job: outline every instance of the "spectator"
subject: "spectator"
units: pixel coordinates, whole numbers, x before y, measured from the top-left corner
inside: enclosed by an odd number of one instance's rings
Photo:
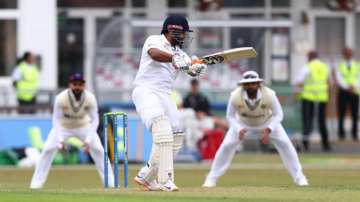
[[[171,97],[174,102],[176,103],[179,113],[179,119],[181,124],[181,128],[184,130],[185,134],[184,144],[183,151],[184,151],[189,154],[192,154],[194,158],[198,161],[202,159],[197,147],[198,143],[198,142],[203,136],[204,135],[202,126],[199,120],[197,119],[195,111],[191,108],[182,108],[183,102],[182,96],[181,95],[177,90],[173,90],[171,93]]]
[[[358,140],[357,130],[358,126],[359,99],[359,90],[358,86],[359,84],[360,68],[360,64],[356,61],[352,59],[352,50],[349,48],[345,48],[343,51],[343,59],[336,70],[336,78],[338,86],[339,86],[338,91],[338,114],[339,118],[338,125],[338,136],[340,140],[345,140],[344,120],[346,109],[350,108],[351,113],[352,117],[352,137],[354,141]]]
[[[38,90],[39,76],[39,69],[36,64],[33,54],[29,52],[25,52],[23,56],[19,62],[18,62],[17,66],[14,70],[12,75],[13,83],[16,89],[16,93],[18,102],[20,108],[18,113],[35,113],[35,110],[31,108],[36,102],[36,95]]]
[[[190,108],[194,109],[197,114],[211,115],[210,114],[210,107],[208,99],[201,93],[199,91],[199,81],[196,79],[192,79],[191,82],[191,92],[188,93],[184,100],[183,107],[186,108]]]
[[[224,131],[226,131],[228,127],[227,123],[224,119],[211,115],[210,109],[210,105],[208,99],[204,95],[199,92],[199,81],[196,79],[192,79],[190,85],[191,83],[191,90],[185,98],[183,106],[185,109],[182,110],[185,112],[189,112],[189,117],[186,117],[183,123],[188,123],[188,125],[192,124],[193,130],[189,133],[187,130],[186,137],[186,145],[190,148],[197,148],[201,154],[203,158],[208,160],[213,158],[220,144],[217,144],[223,139]],[[190,109],[195,112],[196,117],[196,121],[190,118]]]
[[[313,128],[313,120],[315,108],[319,109],[318,110],[318,123],[322,141],[322,147],[324,151],[331,151],[330,145],[328,139],[328,133],[326,125],[326,105],[328,101],[329,97],[329,92],[328,94],[329,86],[330,71],[329,68],[325,63],[318,59],[317,53],[315,51],[311,51],[308,55],[308,62],[300,71],[296,78],[295,83],[300,90],[301,88],[300,100],[301,98],[302,112],[302,122],[303,144],[305,151],[309,151],[309,136]]]

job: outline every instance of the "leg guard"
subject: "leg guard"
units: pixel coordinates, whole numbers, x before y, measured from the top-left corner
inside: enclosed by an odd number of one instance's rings
[[[157,167],[151,166],[148,162],[148,164],[141,168],[141,169],[138,173],[136,177],[135,175],[134,181],[138,184],[144,187],[148,190],[151,191],[155,191],[159,189],[159,187],[156,179],[155,178],[157,175]]]
[[[153,142],[150,156],[149,160],[146,166],[145,166],[139,171],[138,176],[144,179],[145,181],[150,182],[156,179],[157,179],[158,168],[159,164],[159,145]]]
[[[146,182],[150,182],[154,180],[156,180],[158,169],[158,167],[156,166],[154,166],[148,163],[146,166],[142,167],[142,169],[138,172],[138,176],[143,178]]]
[[[185,135],[185,133],[181,132],[179,133],[174,133],[173,136],[174,140],[173,145],[173,158],[175,158],[177,154],[180,150],[182,147]],[[172,181],[174,181],[175,174],[173,174],[172,177]]]
[[[154,119],[152,126],[152,132],[154,144],[157,144],[159,148],[159,162],[158,179],[159,183],[164,183],[169,180],[173,178],[173,138],[171,125],[169,119],[165,116],[161,116]]]
[[[150,182],[156,179],[157,174],[158,170],[159,152],[159,145],[157,144],[153,144],[151,154],[148,165],[144,166],[140,171],[139,174],[142,173],[141,176],[148,182]],[[181,132],[179,133],[174,133],[173,136],[174,140],[173,145],[173,157],[175,157],[181,148],[185,137],[185,133]],[[174,173],[173,176],[174,178]]]
[[[175,157],[179,151],[182,147],[185,136],[185,133],[184,132],[180,132],[178,133],[174,133],[173,136],[174,140],[173,145],[173,156]]]

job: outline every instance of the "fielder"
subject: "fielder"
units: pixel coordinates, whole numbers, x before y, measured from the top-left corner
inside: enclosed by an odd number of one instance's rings
[[[151,155],[147,165],[142,168],[134,180],[139,184],[150,190],[176,191],[178,188],[174,182],[173,156],[179,151],[183,143],[184,133],[180,128],[177,106],[171,99],[170,93],[172,92],[174,82],[178,74],[182,71],[187,73],[192,76],[197,76],[203,73],[206,69],[206,65],[199,62],[192,64],[195,60],[192,61],[188,55],[181,49],[189,31],[192,32],[189,28],[188,22],[183,16],[175,15],[168,17],[163,24],[161,35],[153,35],[147,38],[142,50],[139,70],[136,76],[134,83],[135,87],[132,93],[132,98],[137,111],[140,116],[142,121],[152,134],[153,142]]]
[[[297,154],[282,125],[283,113],[282,109],[274,91],[267,87],[261,85],[262,79],[260,79],[257,73],[253,71],[248,71],[243,74],[243,78],[239,82],[239,87],[232,92],[228,103],[227,112],[227,117],[230,127],[216,155],[210,171],[202,187],[215,187],[218,178],[224,174],[228,168],[239,144],[248,136],[253,136],[261,133],[261,142],[267,145],[269,141],[272,142],[280,155],[284,165],[293,179],[296,185],[301,186],[308,186],[308,182],[303,173]]]
[[[104,162],[103,164],[104,152],[100,140],[96,132],[99,122],[97,103],[94,95],[85,89],[85,80],[81,74],[73,74],[70,78],[69,83],[69,87],[56,96],[54,106],[53,117],[52,119],[53,125],[42,151],[40,159],[37,164],[31,182],[30,188],[35,189],[42,188],[46,180],[54,157],[57,151],[64,147],[64,141],[70,137],[75,136],[84,142],[84,147],[85,151],[89,152],[95,163],[103,183],[104,181],[104,176],[103,172]],[[109,183],[113,183],[114,179],[113,173],[109,171]],[[111,168],[110,162],[108,167]],[[108,185],[113,187],[113,184]]]

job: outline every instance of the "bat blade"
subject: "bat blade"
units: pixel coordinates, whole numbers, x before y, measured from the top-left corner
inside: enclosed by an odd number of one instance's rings
[[[203,62],[209,65],[217,64],[234,60],[242,59],[247,58],[252,58],[257,56],[257,53],[253,47],[240,47],[242,48],[237,48],[231,49],[224,51],[215,53],[208,55],[202,57]]]

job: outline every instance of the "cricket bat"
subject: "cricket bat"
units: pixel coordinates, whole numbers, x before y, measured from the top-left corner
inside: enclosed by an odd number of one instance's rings
[[[240,47],[242,48],[237,48],[231,49],[224,51],[215,53],[201,57],[201,60],[208,65],[210,65],[217,64],[234,60],[242,59],[247,58],[252,58],[257,56],[257,53],[253,47]]]

